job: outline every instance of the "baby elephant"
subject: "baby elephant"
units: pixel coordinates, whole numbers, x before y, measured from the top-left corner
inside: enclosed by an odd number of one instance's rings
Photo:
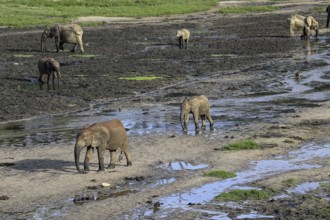
[[[309,16],[304,19],[304,23],[303,34],[301,35],[301,39],[309,39],[311,31],[312,30],[316,31],[315,32],[315,38],[319,37],[318,36],[319,28],[319,23],[311,16]]]
[[[189,30],[185,29],[180,29],[182,30],[178,30],[177,33],[176,37],[177,37],[179,41],[179,45],[180,49],[184,48],[187,49],[187,45],[189,40],[190,34]]]
[[[59,88],[59,79],[61,76],[61,74],[59,70],[60,66],[59,62],[57,61],[53,58],[45,57],[41,57],[38,62],[39,76],[38,81],[40,85],[40,88],[41,90],[44,83],[42,79],[43,75],[46,74],[47,76],[47,81],[48,91],[49,89],[49,80],[51,75],[53,75],[52,83],[54,91],[55,89],[55,85],[54,81],[56,77],[58,80],[58,90]]]
[[[98,153],[99,169],[98,171],[104,171],[104,154],[106,150],[110,150],[110,163],[108,168],[115,168],[116,156],[116,150],[121,149],[124,153],[126,157],[127,162],[127,166],[131,166],[132,162],[130,154],[128,151],[128,142],[126,130],[120,120],[116,119],[114,120],[97,123],[90,125],[85,125],[83,129],[77,135],[75,147],[74,151],[74,155],[76,167],[79,172],[89,172],[89,163],[92,158],[94,149],[96,148]],[[79,163],[80,152],[83,148],[87,148],[86,153],[84,164],[84,171],[80,170]]]
[[[183,131],[186,132],[187,130],[187,125],[189,121],[189,114],[192,113],[194,118],[195,126],[195,132],[199,131],[199,126],[198,117],[200,116],[202,120],[202,129],[206,129],[205,117],[206,118],[207,118],[210,124],[210,129],[213,130],[213,125],[214,123],[211,117],[210,110],[210,105],[209,101],[207,97],[203,95],[199,96],[194,96],[189,98],[185,98],[185,99],[181,105],[181,108],[180,119]]]

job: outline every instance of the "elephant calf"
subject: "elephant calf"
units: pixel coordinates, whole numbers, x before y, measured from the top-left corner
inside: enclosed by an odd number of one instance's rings
[[[39,76],[38,81],[40,85],[40,88],[41,90],[44,83],[42,79],[43,75],[47,75],[47,81],[48,91],[49,89],[49,80],[51,75],[53,75],[52,83],[54,91],[55,89],[55,84],[54,82],[56,77],[58,80],[58,90],[59,88],[59,79],[61,76],[60,69],[59,71],[60,65],[58,61],[57,61],[53,58],[45,57],[43,57],[39,59],[38,64]]]
[[[180,119],[183,131],[186,132],[187,130],[187,125],[189,121],[189,114],[192,113],[193,115],[194,120],[195,124],[195,130],[199,132],[199,126],[198,117],[200,116],[202,120],[202,129],[206,129],[206,125],[205,118],[207,118],[210,124],[210,129],[213,130],[213,125],[214,123],[211,117],[210,110],[210,105],[209,101],[207,97],[203,95],[199,96],[194,96],[189,98],[185,98],[185,99],[181,105]]]
[[[55,37],[55,46],[58,53],[60,49],[63,50],[63,44],[66,43],[70,44],[74,44],[74,46],[71,52],[75,52],[76,47],[77,43],[80,48],[81,53],[84,53],[83,42],[82,40],[83,32],[82,28],[78,25],[77,24],[73,24],[61,25],[57,24],[47,29],[45,29],[42,35],[41,40],[41,51],[44,52],[45,43],[47,39],[47,38],[51,38]]]
[[[182,30],[178,30],[177,33],[176,37],[177,37],[179,41],[179,45],[180,49],[184,48],[187,49],[188,42],[190,37],[190,33],[189,30],[185,29],[180,29]]]
[[[130,154],[128,150],[128,142],[126,130],[120,120],[116,119],[114,120],[97,123],[90,125],[85,125],[83,129],[78,133],[75,146],[74,155],[76,167],[79,172],[89,172],[89,163],[92,158],[93,154],[94,148],[96,148],[98,153],[99,169],[98,171],[104,171],[104,154],[106,150],[110,150],[110,163],[108,168],[115,168],[116,156],[116,150],[121,149],[124,153],[126,157],[127,162],[127,166],[132,166],[132,162]],[[87,148],[86,153],[84,164],[84,171],[80,170],[79,163],[80,152],[82,148]]]

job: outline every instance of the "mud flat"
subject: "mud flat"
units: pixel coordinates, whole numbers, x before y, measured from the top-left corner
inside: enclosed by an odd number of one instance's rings
[[[0,218],[7,219],[176,219],[224,219],[257,218],[294,219],[309,218],[328,219],[329,179],[329,127],[330,120],[328,47],[330,38],[325,30],[318,40],[313,39],[308,43],[289,37],[286,7],[276,12],[256,15],[224,16],[212,12],[182,17],[174,22],[169,19],[152,23],[142,21],[135,23],[118,22],[101,27],[86,28],[84,39],[87,56],[73,55],[66,51],[57,54],[52,51],[53,42],[48,44],[48,54],[61,61],[63,78],[58,91],[39,90],[36,80],[37,75],[36,60],[43,55],[39,51],[39,41],[42,30],[34,29],[20,31],[8,29],[2,30],[0,49],[1,128],[0,159]],[[76,133],[84,123],[115,118],[122,118],[129,131],[129,145],[133,159],[133,167],[126,167],[124,161],[111,170],[97,174],[97,159],[92,160],[91,172],[85,175],[78,174],[74,165],[73,148]],[[216,128],[214,132],[206,131],[195,136],[192,124],[187,135],[182,135],[178,120],[179,106],[184,96],[204,94],[210,98]],[[273,194],[270,199],[231,202],[214,201],[213,197],[222,192],[221,187],[206,187],[210,184],[223,184],[234,180],[238,182],[222,189],[227,192],[236,187],[270,190]],[[190,49],[180,52],[174,37],[176,30],[183,27],[189,28],[193,34]],[[260,149],[239,151],[223,151],[224,144],[248,138],[259,144]],[[215,178],[205,177],[204,173],[211,170],[224,170],[238,174],[239,178],[220,181]],[[122,78],[138,76],[160,77],[150,81],[130,81]],[[257,178],[242,178],[257,167],[271,169],[266,172],[256,169]],[[295,187],[306,187],[313,183],[321,185],[298,194]],[[321,24],[325,23],[325,14],[314,14]],[[306,14],[312,5],[304,7],[298,7]],[[285,161],[275,169],[266,163],[275,164]],[[207,188],[205,192],[194,193],[203,187]],[[294,78],[297,72],[301,73],[301,79]],[[102,187],[102,183],[109,183],[111,187]],[[207,199],[202,196],[212,192]]]

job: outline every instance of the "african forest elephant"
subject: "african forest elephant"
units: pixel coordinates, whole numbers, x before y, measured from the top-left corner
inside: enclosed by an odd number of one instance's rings
[[[319,28],[319,23],[311,16],[309,16],[305,18],[304,21],[303,35],[300,37],[303,39],[309,39],[311,30],[314,30],[315,32],[315,38],[319,37],[318,36]]]
[[[294,30],[299,29],[297,30],[302,30],[304,26],[304,21],[306,17],[301,15],[296,14],[292,16],[288,19],[290,23],[290,36],[293,37],[295,36]]]
[[[84,53],[83,44],[82,40],[83,32],[82,28],[78,25],[77,24],[73,24],[61,25],[57,24],[53,26],[51,26],[48,30],[48,28],[44,30],[44,31],[41,38],[41,51],[43,52],[47,38],[51,38],[55,37],[55,42],[57,53],[60,49],[63,50],[63,44],[66,43],[70,44],[74,44],[74,46],[71,52],[75,52],[76,46],[78,44],[80,48],[81,53]]]
[[[210,110],[210,105],[209,101],[207,97],[203,95],[199,96],[194,96],[189,98],[185,98],[185,99],[181,105],[180,119],[183,130],[185,133],[187,130],[187,125],[189,121],[189,114],[192,113],[193,115],[194,120],[195,124],[195,130],[199,132],[199,126],[198,117],[200,116],[202,120],[202,129],[206,128],[205,118],[207,118],[210,124],[210,129],[213,130],[213,121],[211,117]]]
[[[178,30],[177,33],[176,37],[177,37],[179,41],[179,45],[180,49],[184,48],[187,49],[188,42],[190,37],[190,33],[189,30],[185,29],[180,29],[182,30]]]
[[[38,62],[38,66],[39,74],[38,81],[40,85],[40,88],[41,90],[44,83],[42,79],[43,75],[47,75],[47,81],[48,91],[49,89],[49,80],[51,75],[53,75],[52,84],[54,91],[55,89],[55,85],[54,81],[56,77],[58,80],[58,90],[59,88],[59,79],[61,76],[60,69],[59,71],[60,65],[60,63],[53,58],[45,57],[41,57]]]
[[[97,123],[90,125],[85,125],[83,129],[78,133],[75,146],[74,155],[76,167],[79,172],[89,172],[89,163],[92,158],[93,154],[94,148],[97,148],[99,164],[99,171],[104,171],[104,156],[105,150],[110,150],[110,163],[108,168],[115,168],[116,156],[116,150],[121,149],[124,153],[126,157],[127,162],[127,166],[131,166],[132,164],[130,153],[128,151],[128,142],[126,130],[120,120],[116,119],[114,120]],[[80,170],[79,163],[80,152],[83,148],[87,148],[84,163],[84,171]]]

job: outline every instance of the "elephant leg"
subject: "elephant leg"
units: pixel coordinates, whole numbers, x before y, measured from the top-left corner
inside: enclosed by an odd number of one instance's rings
[[[89,170],[89,163],[93,155],[93,148],[90,146],[88,147],[87,147],[84,163],[84,170],[88,172]]]
[[[326,28],[330,27],[329,26],[330,16],[330,14],[328,14],[327,19]]]
[[[98,172],[103,171],[104,171],[104,154],[105,150],[103,148],[99,147],[97,147],[98,157],[99,163],[99,167]]]
[[[112,150],[108,150],[110,151],[110,164],[108,165],[108,169],[114,169],[115,168],[116,158],[116,151]]]
[[[76,45],[75,43],[71,51],[73,53],[74,53],[76,49]]]
[[[49,91],[49,86],[50,74],[48,74],[47,79],[47,85]]]
[[[128,148],[126,145],[125,150],[122,151],[124,152],[127,162],[127,166],[132,166],[132,161],[130,153],[128,152]]]
[[[193,112],[193,116],[195,124],[195,130],[198,131],[199,131],[199,125],[198,118],[199,114],[197,112]]]
[[[42,88],[44,83],[42,79],[43,74],[41,72],[38,79],[40,89],[42,90],[44,88]]]
[[[206,115],[206,116],[210,124],[210,130],[214,130],[214,126],[213,128],[214,123],[211,117],[210,113],[209,113],[207,114]]]
[[[202,129],[205,130],[206,128],[206,121],[205,123],[206,119],[206,115],[201,115],[200,118],[201,116],[202,124]]]
[[[186,39],[185,42],[185,49],[187,49],[188,41],[188,39]]]
[[[56,74],[54,71],[53,73],[52,76],[53,74],[52,82],[53,90],[55,90],[55,78]]]
[[[60,48],[59,46],[60,50],[64,50],[63,44],[65,43],[61,42],[60,44]]]

